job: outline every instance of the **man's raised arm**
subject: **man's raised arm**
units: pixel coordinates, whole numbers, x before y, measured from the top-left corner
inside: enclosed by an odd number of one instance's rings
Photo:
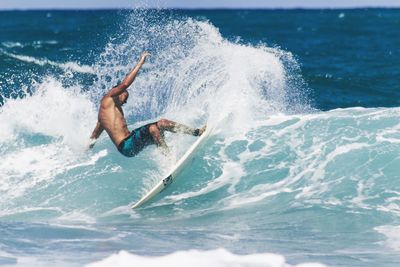
[[[145,62],[146,57],[150,56],[150,52],[143,52],[138,63],[137,64],[125,78],[120,84],[112,88],[107,94],[111,97],[117,96],[124,92],[132,83],[137,75],[137,74],[142,66]]]

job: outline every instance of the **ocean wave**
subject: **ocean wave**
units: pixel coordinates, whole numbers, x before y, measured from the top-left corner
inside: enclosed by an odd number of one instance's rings
[[[195,126],[220,121],[217,130],[201,153],[201,159],[192,166],[195,178],[174,184],[169,195],[144,209],[149,211],[160,206],[179,207],[194,215],[224,210],[234,210],[267,203],[274,199],[284,198],[281,208],[317,206],[324,208],[340,207],[351,212],[362,210],[384,211],[397,216],[396,210],[391,207],[398,202],[387,191],[400,192],[400,183],[393,182],[398,176],[396,150],[400,143],[398,117],[399,109],[370,109],[356,108],[317,112],[311,111],[306,100],[293,109],[292,98],[296,99],[304,88],[293,88],[290,69],[296,70],[296,62],[289,53],[264,46],[257,47],[230,42],[222,37],[217,29],[209,23],[188,19],[155,26],[152,30],[161,34],[154,40],[146,36],[140,39],[141,28],[122,45],[110,43],[94,68],[100,82],[89,93],[91,98],[81,93],[81,88],[64,88],[59,81],[52,79],[34,85],[36,93],[29,97],[6,102],[0,113],[2,124],[0,134],[2,158],[14,160],[25,166],[28,161],[16,152],[29,151],[33,145],[38,146],[35,153],[49,155],[53,162],[63,162],[64,152],[59,155],[48,154],[48,148],[61,143],[77,151],[84,146],[96,120],[96,106],[104,91],[100,88],[109,88],[116,79],[126,74],[126,58],[132,51],[133,43],[150,43],[158,41],[150,60],[132,85],[130,100],[125,107],[128,123],[138,126],[142,120],[152,121],[162,116]],[[91,215],[100,217],[112,210],[122,210],[149,189],[169,166],[158,156],[156,147],[149,147],[135,159],[122,159],[105,134],[90,153],[100,153],[97,149],[106,150],[108,161],[105,169],[103,160],[95,161],[94,166],[77,165],[81,155],[71,156],[71,165],[77,166],[72,172],[61,164],[62,172],[44,170],[24,173],[4,167],[4,173],[20,173],[18,177],[33,176],[33,180],[54,182],[65,176],[75,179],[78,170],[82,173],[101,173],[112,178],[108,184],[113,190],[107,191],[107,187],[96,187],[96,192],[110,199],[109,205],[98,209]],[[183,137],[167,135],[167,140],[177,157],[193,141]],[[133,191],[122,193],[112,181],[120,177]],[[21,59],[47,65],[47,62],[28,57]],[[79,210],[84,207],[77,201],[71,208]],[[115,74],[109,82],[104,79],[110,72]],[[173,34],[174,43],[170,44],[169,33]],[[197,201],[203,203],[200,208],[196,206]],[[17,145],[7,145],[17,140]],[[206,201],[211,194],[213,201]]]
[[[84,73],[93,74],[95,73],[92,67],[90,66],[82,65],[76,62],[72,62],[60,63],[53,61],[45,59],[39,59],[34,57],[23,55],[19,55],[11,53],[4,51],[0,51],[3,54],[15,59],[28,63],[32,63],[41,66],[49,65],[60,68],[65,71],[70,71],[80,73]]]
[[[25,46],[21,43],[19,42],[14,42],[6,41],[8,42],[4,42],[0,43],[3,44],[1,45],[8,48],[12,48],[19,47],[21,48]]]
[[[32,42],[26,43],[7,41],[1,43],[1,45],[7,48],[22,48],[30,46],[36,48],[40,48],[44,46],[42,45],[57,45],[59,42],[55,40],[37,40]]]
[[[131,251],[120,253],[93,265],[135,264],[177,265],[187,260],[218,266],[268,264],[272,266],[290,266],[281,255],[257,254],[267,251],[279,252],[292,262],[306,262],[310,259],[334,265],[357,265],[398,262],[398,227],[400,220],[399,108],[347,108],[323,112],[312,109],[297,61],[291,53],[265,44],[252,45],[226,39],[209,21],[184,18],[161,20],[151,16],[134,16],[124,26],[120,38],[112,39],[93,66],[70,65],[18,54],[4,48],[1,55],[39,66],[54,66],[70,72],[94,73],[95,83],[87,94],[78,80],[72,87],[63,80],[41,76],[33,82],[24,76],[15,78],[23,81],[23,86],[17,88],[23,97],[7,100],[0,109],[0,219],[5,223],[0,235],[11,256],[0,254],[0,260],[31,266],[36,257],[44,265],[59,262],[71,265],[92,262],[119,250]],[[217,128],[178,179],[152,202],[136,211],[129,208],[172,167],[173,162],[165,159],[156,146],[149,146],[134,158],[123,158],[105,132],[92,150],[86,151],[85,146],[96,122],[99,99],[135,65],[140,54],[145,48],[153,52],[129,90],[130,98],[124,109],[130,129],[163,117],[195,126],[218,122]],[[176,160],[195,141],[195,137],[166,133],[165,137]],[[30,256],[33,242],[38,253],[24,262],[23,254]],[[226,250],[207,251],[221,246],[242,255],[231,254]],[[53,77],[59,77],[57,68],[47,68],[50,72],[56,70]],[[59,251],[57,260],[53,258],[54,251]],[[86,228],[94,231],[82,232]]]
[[[180,120],[205,114],[215,120],[221,119],[218,114],[229,114],[233,112],[238,120],[247,121],[277,112],[303,112],[310,110],[307,98],[307,91],[299,72],[298,64],[291,53],[263,45],[255,46],[237,43],[224,39],[218,29],[209,22],[190,19],[180,20],[169,20],[154,24],[154,19],[150,14],[145,21],[132,21],[128,24],[135,34],[127,35],[123,43],[109,43],[95,67],[100,82],[95,88],[109,88],[121,80],[134,64],[143,47],[151,47],[152,55],[135,81],[130,95],[136,101],[128,104],[129,113],[140,119],[152,116],[173,116]],[[91,92],[96,100],[105,92],[95,90]],[[140,111],[140,114],[131,114],[135,111]],[[150,29],[154,34],[146,34]]]

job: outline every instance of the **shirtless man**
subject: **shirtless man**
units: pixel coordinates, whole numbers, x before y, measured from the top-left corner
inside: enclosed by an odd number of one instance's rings
[[[179,132],[199,136],[205,131],[205,126],[200,129],[195,129],[166,119],[162,119],[152,123],[147,124],[136,129],[131,132],[128,130],[122,107],[127,101],[129,94],[127,90],[134,80],[149,54],[148,52],[143,52],[138,63],[125,78],[120,84],[112,88],[102,99],[100,105],[97,124],[91,135],[89,148],[93,147],[96,141],[104,130],[106,131],[121,154],[127,157],[132,157],[137,155],[146,145],[155,144],[162,148],[164,153],[168,153],[168,148],[163,137],[164,131]]]

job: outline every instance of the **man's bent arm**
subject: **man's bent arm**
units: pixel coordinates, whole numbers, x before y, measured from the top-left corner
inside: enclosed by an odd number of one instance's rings
[[[88,146],[88,148],[93,148],[93,145],[94,147],[96,141],[104,130],[104,129],[101,125],[99,121],[98,121],[95,128],[92,133]]]
[[[137,64],[125,78],[120,84],[110,90],[107,94],[111,97],[117,96],[124,92],[133,82],[137,75],[140,69],[145,62],[146,57],[150,55],[150,53],[146,52],[144,52],[141,56],[140,60]]]

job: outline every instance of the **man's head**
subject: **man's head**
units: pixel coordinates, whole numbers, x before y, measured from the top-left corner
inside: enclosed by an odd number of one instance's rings
[[[125,91],[118,96],[118,100],[121,106],[125,104],[127,102],[129,95],[130,94],[126,91]]]

